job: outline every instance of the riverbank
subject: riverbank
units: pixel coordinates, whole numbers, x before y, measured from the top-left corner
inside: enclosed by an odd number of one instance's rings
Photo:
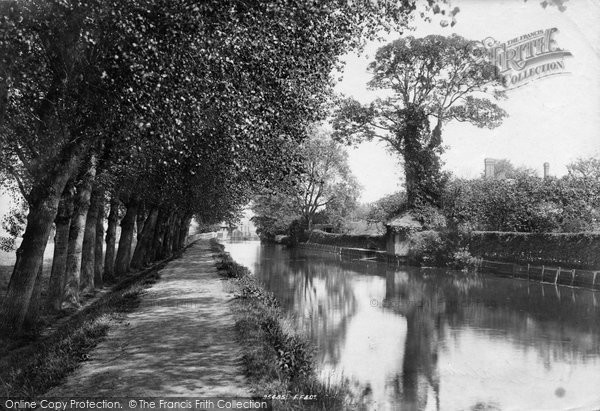
[[[600,235],[592,233],[524,233],[472,232],[462,237],[444,239],[437,231],[417,231],[404,240],[390,237],[387,249],[383,247],[358,247],[354,245],[364,243],[364,236],[356,236],[315,232],[311,235],[309,241],[296,244],[300,248],[318,250],[339,255],[345,258],[376,261],[399,266],[406,265],[443,267],[454,269],[489,272],[500,276],[596,290],[600,290],[600,272],[598,247],[600,243]]]
[[[110,328],[116,326],[124,321],[126,314],[136,309],[145,290],[159,279],[158,270],[167,263],[162,262],[150,268],[134,274],[124,279],[110,291],[88,302],[80,311],[62,319],[44,329],[39,329],[37,336],[27,336],[31,339],[3,340],[3,350],[0,356],[0,397],[16,396],[28,398],[40,395],[57,385],[81,364],[89,358],[89,354],[107,334]]]
[[[314,349],[308,340],[294,330],[291,323],[287,322],[277,300],[261,286],[247,268],[235,263],[222,245],[213,240],[212,247],[215,252],[221,274],[228,279],[236,295],[236,302],[233,307],[236,321],[237,340],[242,348],[244,371],[256,396],[274,399],[276,409],[295,409],[332,410],[349,409],[350,404],[355,402],[347,385],[336,385],[323,383],[317,378],[314,360]],[[362,409],[356,406],[352,409]]]
[[[483,259],[478,264],[477,271],[484,271],[498,276],[558,285],[583,288],[593,290],[600,291],[600,270],[569,269],[563,267],[543,266],[536,266],[529,264],[524,265],[508,262],[487,260]],[[409,264],[407,257],[390,254],[385,251],[334,246],[312,243],[300,243],[295,246],[301,249],[325,252],[338,255],[342,258],[373,261],[379,262],[398,267]]]

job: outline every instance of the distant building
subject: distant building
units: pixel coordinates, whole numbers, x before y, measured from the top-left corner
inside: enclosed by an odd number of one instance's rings
[[[233,225],[230,225],[224,222],[220,226],[217,235],[218,238],[234,240],[257,240],[258,236],[256,233],[256,227],[251,219],[255,215],[248,209],[243,211],[243,215],[237,223]]]
[[[484,158],[484,179],[503,179],[507,178],[506,173],[502,172],[496,173],[496,165],[499,160],[491,158]],[[547,179],[550,175],[549,171],[550,167],[549,162],[544,162],[543,167],[543,177]]]
[[[491,158],[485,158],[484,161],[484,178],[489,179],[494,179],[495,177],[495,166],[496,160]]]

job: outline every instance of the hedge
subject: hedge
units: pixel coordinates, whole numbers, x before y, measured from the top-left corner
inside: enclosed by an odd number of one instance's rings
[[[490,260],[547,265],[575,268],[582,268],[596,270],[600,270],[600,233],[538,233],[474,231],[469,242],[469,250],[473,255]]]
[[[380,236],[366,235],[352,235],[328,233],[318,230],[313,230],[310,234],[307,242],[341,247],[386,250],[386,241],[385,236],[381,235]]]

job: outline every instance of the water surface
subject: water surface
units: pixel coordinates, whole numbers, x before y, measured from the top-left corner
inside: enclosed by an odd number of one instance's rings
[[[298,329],[307,334],[317,347],[317,359],[322,379],[348,378],[354,391],[366,399],[373,410],[600,410],[600,293],[561,286],[501,278],[485,274],[471,275],[438,269],[405,267],[397,268],[370,261],[342,260],[336,255],[306,250],[288,250],[280,246],[262,245],[257,242],[226,243],[227,249],[235,260],[251,269],[269,291],[273,292]]]

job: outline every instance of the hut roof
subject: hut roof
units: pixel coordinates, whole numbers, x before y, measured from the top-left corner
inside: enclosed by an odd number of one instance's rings
[[[386,226],[395,227],[421,228],[422,228],[422,224],[409,212],[404,213],[389,219],[385,224]]]

